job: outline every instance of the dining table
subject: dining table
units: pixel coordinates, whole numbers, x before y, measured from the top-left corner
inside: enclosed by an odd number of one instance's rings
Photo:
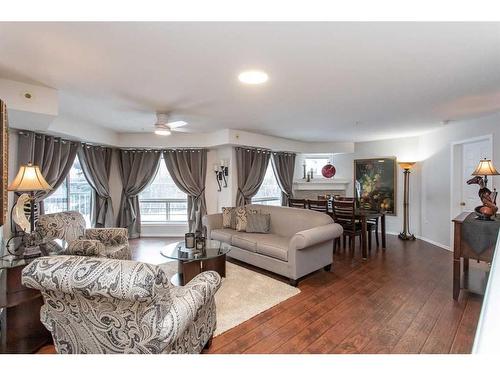
[[[385,218],[386,214],[384,211],[369,210],[360,208],[355,208],[355,219],[361,223],[361,239],[362,259],[367,261],[368,255],[368,220],[371,219],[380,218],[381,226],[381,241],[382,249],[386,249],[386,222]],[[328,207],[328,214],[332,216],[333,219],[335,219],[331,207]]]
[[[386,249],[386,227],[385,212],[381,211],[375,211],[363,209],[355,209],[355,219],[360,221],[361,225],[361,240],[362,256],[363,260],[366,260],[368,255],[368,225],[367,220],[371,219],[380,218],[381,226],[381,241],[382,249]]]

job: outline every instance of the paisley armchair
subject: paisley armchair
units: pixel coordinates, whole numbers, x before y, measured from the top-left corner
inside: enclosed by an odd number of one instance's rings
[[[133,353],[199,353],[209,344],[216,327],[216,310],[214,296],[220,285],[220,275],[211,271],[201,273],[183,287],[174,287],[159,267],[134,261],[75,256],[39,257],[23,269],[22,282],[27,287],[40,290],[45,301],[41,309],[41,321],[52,334],[57,352],[78,354]]]
[[[25,244],[33,246],[39,246],[45,255],[52,254],[62,255],[61,254],[77,255],[96,256],[119,259],[130,259],[131,255],[128,242],[128,233],[126,228],[101,228],[85,229],[85,219],[79,212],[73,211],[66,211],[57,213],[41,215],[36,225],[35,231],[24,240]],[[56,240],[64,240],[67,244],[65,250]]]

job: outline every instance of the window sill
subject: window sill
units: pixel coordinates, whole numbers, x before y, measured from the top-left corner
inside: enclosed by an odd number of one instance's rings
[[[169,222],[141,222],[141,226],[186,226],[189,224],[186,222],[175,222],[171,221]]]

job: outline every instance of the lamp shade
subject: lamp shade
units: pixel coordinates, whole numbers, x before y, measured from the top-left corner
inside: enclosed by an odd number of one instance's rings
[[[398,162],[398,164],[401,168],[406,170],[410,170],[416,162]]]
[[[473,176],[477,176],[477,175],[481,176],[494,175],[498,175],[500,174],[493,165],[491,161],[491,160],[485,158],[485,159],[481,160],[476,168],[472,174]]]
[[[52,187],[47,182],[43,176],[38,166],[29,163],[25,165],[21,165],[19,170],[16,176],[13,181],[8,187],[8,191],[33,191],[48,190],[52,190]]]

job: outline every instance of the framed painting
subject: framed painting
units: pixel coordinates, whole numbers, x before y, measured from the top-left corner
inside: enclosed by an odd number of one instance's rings
[[[397,163],[395,157],[387,157],[385,158],[361,159],[354,160],[354,196],[357,201],[358,207],[368,210],[383,211],[388,215],[397,215],[397,205],[396,199],[397,195]]]
[[[5,103],[0,99],[0,168],[0,173],[2,180],[0,191],[0,226],[4,224],[7,210],[8,201],[7,192],[8,170],[8,130],[7,111]]]

